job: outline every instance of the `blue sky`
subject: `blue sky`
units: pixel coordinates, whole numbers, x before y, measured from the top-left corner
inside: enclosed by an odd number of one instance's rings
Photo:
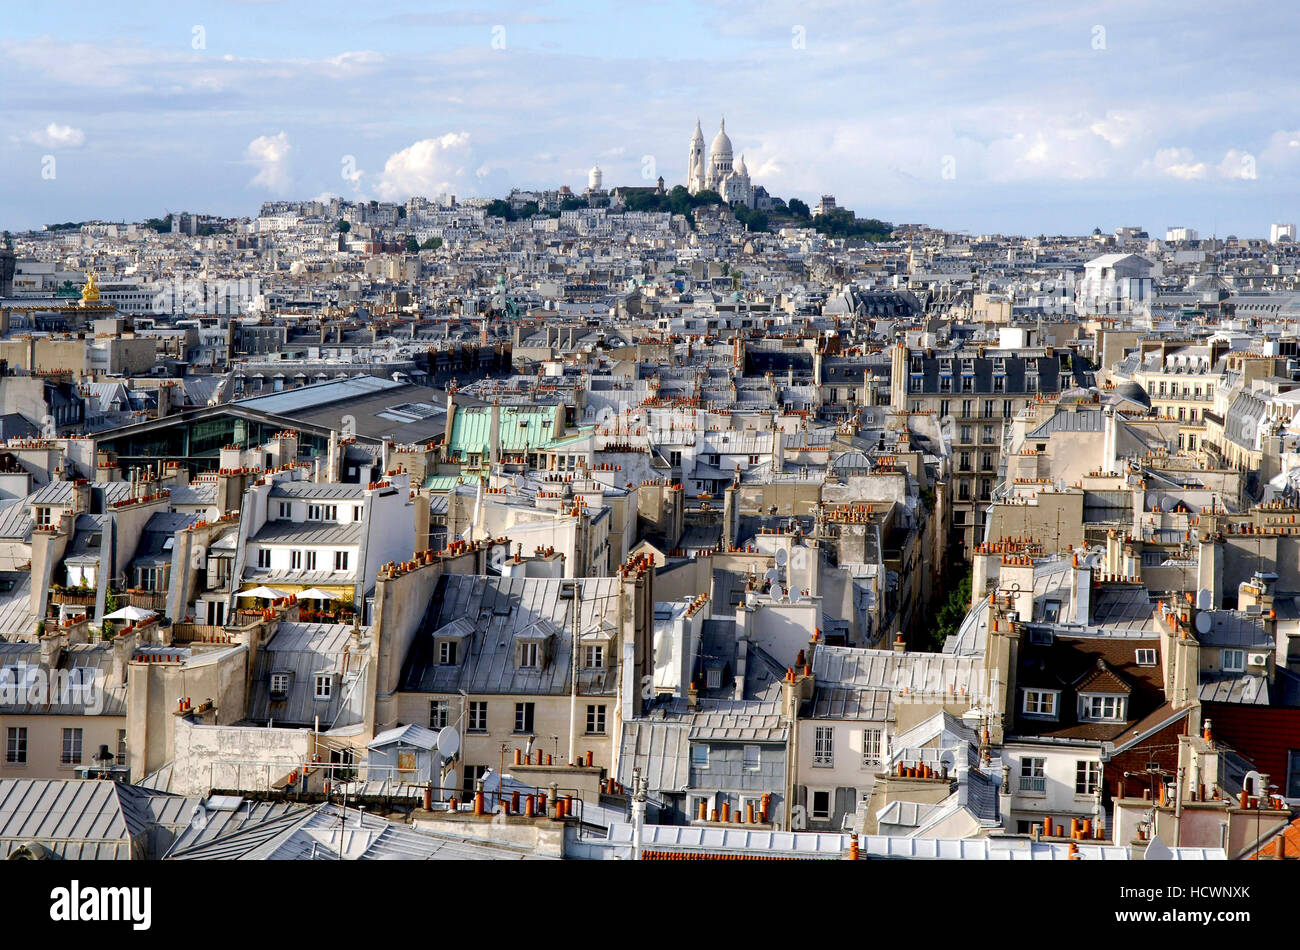
[[[1178,224],[1217,234],[1266,235],[1270,222],[1300,219],[1300,86],[1293,63],[1300,11],[1274,3],[1102,2],[1089,4],[776,0],[618,3],[489,1],[482,5],[265,0],[86,3],[47,1],[9,9],[0,20],[0,227],[17,229],[93,217],[134,220],[176,209],[252,215],[263,199],[325,195],[400,200],[416,194],[502,195],[511,187],[585,186],[586,170],[599,161],[607,185],[684,180],[688,140],[698,115],[710,141],[721,115],[754,180],[776,195],[813,201],[825,191],[865,216],[982,232],[1078,233],[1136,223],[1156,233]]]

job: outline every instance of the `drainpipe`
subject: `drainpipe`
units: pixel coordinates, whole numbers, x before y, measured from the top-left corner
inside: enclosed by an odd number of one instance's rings
[[[1183,799],[1183,786],[1185,775],[1185,767],[1179,766],[1177,773],[1177,783],[1175,793],[1175,847],[1179,847],[1181,840],[1181,826]]]

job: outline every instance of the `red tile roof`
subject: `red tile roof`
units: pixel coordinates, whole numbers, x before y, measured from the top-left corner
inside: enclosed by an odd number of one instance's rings
[[[1268,858],[1290,860],[1300,860],[1300,819],[1297,819],[1255,854],[1247,860],[1256,860],[1261,857]]]

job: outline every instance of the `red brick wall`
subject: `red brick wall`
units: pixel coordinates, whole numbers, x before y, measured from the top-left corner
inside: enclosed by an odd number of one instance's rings
[[[1177,774],[1178,736],[1186,734],[1188,718],[1184,716],[1111,759],[1104,767],[1103,778],[1107,793],[1112,798],[1125,796],[1140,797],[1145,789],[1152,788],[1152,780],[1145,773],[1148,763],[1157,763],[1161,769]],[[1131,776],[1125,784],[1124,771],[1132,773],[1144,773],[1139,777]]]

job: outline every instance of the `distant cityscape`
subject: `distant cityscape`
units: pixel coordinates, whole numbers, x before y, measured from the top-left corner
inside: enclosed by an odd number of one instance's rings
[[[659,858],[736,853],[833,857],[1140,857],[1152,845],[1186,858],[1284,857],[1300,792],[1300,578],[1295,571],[1299,289],[1294,224],[1272,224],[1267,240],[1130,226],[1076,237],[973,235],[857,217],[826,194],[811,208],[753,184],[721,127],[707,153],[697,125],[686,185],[606,186],[595,166],[584,190],[513,191],[498,200],[416,195],[405,202],[272,201],[244,220],[175,211],[139,222],[80,222],[6,235],[0,258],[0,713],[5,721],[0,810],[39,783],[87,783],[95,808],[122,808],[121,785],[146,809],[149,842],[46,837],[42,807],[4,828],[4,854],[160,858],[332,856]],[[364,805],[361,833],[342,848],[328,836],[334,815]],[[289,829],[270,851],[252,831],[270,821]]]

